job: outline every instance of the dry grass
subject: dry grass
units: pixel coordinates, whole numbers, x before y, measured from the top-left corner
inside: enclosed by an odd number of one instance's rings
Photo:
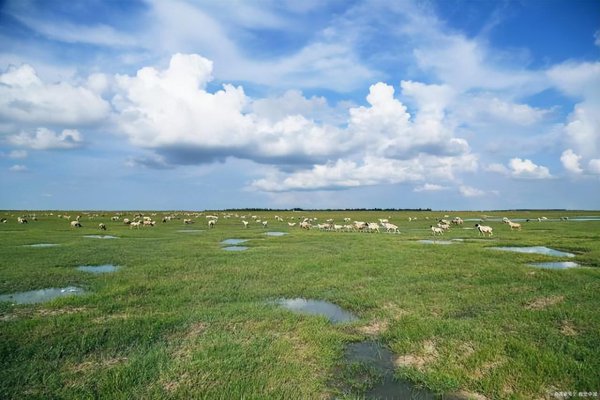
[[[560,303],[564,301],[564,296],[550,296],[548,297],[543,297],[537,298],[525,305],[525,308],[529,310],[542,310],[546,308]]]

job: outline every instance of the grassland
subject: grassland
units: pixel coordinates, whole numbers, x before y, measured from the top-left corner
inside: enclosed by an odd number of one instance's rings
[[[22,305],[0,302],[0,398],[80,399],[91,398],[246,398],[319,399],[360,397],[376,379],[367,372],[344,365],[343,354],[346,344],[371,338],[388,347],[396,356],[394,375],[441,395],[460,392],[464,398],[514,399],[553,398],[554,391],[600,392],[600,221],[575,222],[553,221],[560,216],[596,215],[600,212],[524,212],[486,213],[497,217],[526,218],[549,217],[549,221],[523,223],[523,231],[510,231],[508,225],[491,221],[495,236],[481,240],[476,230],[452,227],[443,239],[467,239],[451,245],[425,245],[418,239],[431,239],[430,224],[444,215],[479,218],[482,213],[452,212],[278,212],[287,222],[275,222],[273,212],[253,213],[269,221],[269,230],[289,232],[285,237],[267,237],[262,226],[254,222],[245,230],[238,218],[220,219],[215,229],[208,230],[203,215],[193,225],[183,226],[181,219],[162,224],[157,213],[157,227],[136,230],[109,219],[114,213],[83,214],[83,228],[73,229],[55,213],[36,212],[39,221],[21,225],[15,219],[24,212],[0,212],[9,222],[0,226],[0,294],[54,287],[78,286],[87,293],[37,304]],[[333,233],[287,226],[288,218],[301,216],[372,221],[385,217],[400,226],[400,234]],[[358,321],[334,326],[324,317],[294,314],[274,304],[273,299],[303,297],[330,301],[360,316]],[[531,268],[529,262],[557,260],[543,255],[496,252],[485,247],[540,245],[574,253],[582,268],[551,270]],[[121,265],[116,273],[95,275],[75,270],[78,265]],[[245,238],[248,251],[226,252],[219,242],[228,238]],[[83,235],[111,234],[119,239],[92,239]],[[33,248],[25,245],[56,242],[57,247]],[[109,226],[106,234],[97,230],[99,221]],[[184,229],[202,229],[194,233],[178,232]]]

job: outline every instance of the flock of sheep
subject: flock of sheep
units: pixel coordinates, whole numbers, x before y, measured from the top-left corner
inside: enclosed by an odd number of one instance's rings
[[[296,226],[305,230],[316,229],[320,231],[343,232],[358,232],[379,233],[383,230],[388,233],[400,233],[398,225],[389,222],[390,217],[380,219],[376,222],[353,221],[348,217],[344,218],[342,223],[337,223],[331,218],[320,224],[317,217],[289,216],[287,224],[290,228]],[[223,212],[219,215],[198,213],[178,213],[162,216],[161,223],[167,223],[176,220],[182,220],[183,224],[195,224],[199,218],[204,218],[209,229],[216,228],[219,219],[239,219],[244,228],[249,228],[251,223],[258,224],[264,228],[268,228],[268,220],[256,215],[240,215],[236,213]],[[124,219],[122,213],[117,213],[110,218],[112,222],[121,222],[131,228],[150,227],[156,226],[156,212],[149,215],[138,213]],[[444,218],[438,219],[436,225],[429,225],[433,236],[442,235],[453,226],[460,226],[464,224],[464,220],[458,216],[449,221],[446,214]],[[69,220],[72,228],[82,228],[81,215],[77,215],[72,221],[70,215],[59,214],[58,218]],[[493,236],[493,227],[476,223],[475,227],[478,231],[480,236]],[[521,230],[522,225],[504,217],[501,221],[508,225],[511,230]],[[27,224],[29,219],[37,222],[37,216],[17,216],[17,222],[21,224]],[[105,215],[86,213],[89,220]],[[274,220],[280,223],[285,223],[285,219],[275,214]],[[106,231],[107,227],[105,223],[99,222],[98,229]],[[409,222],[416,221],[417,217],[408,217]],[[536,219],[541,222],[548,219],[545,216]],[[7,218],[2,218],[0,222],[7,223]],[[568,220],[568,217],[561,217],[561,220]]]

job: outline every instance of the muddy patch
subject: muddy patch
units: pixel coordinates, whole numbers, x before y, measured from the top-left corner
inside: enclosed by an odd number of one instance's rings
[[[335,304],[326,301],[300,298],[294,298],[290,299],[282,298],[275,301],[275,303],[293,312],[303,314],[325,316],[331,323],[336,324],[350,322],[358,320],[358,317],[349,311],[343,309]]]
[[[77,270],[90,273],[97,274],[109,273],[117,271],[117,270],[121,267],[110,264],[103,264],[105,265],[91,266],[81,266],[77,267]]]
[[[344,354],[344,361],[346,369],[350,371],[350,375],[355,375],[353,381],[367,380],[370,384],[370,388],[365,391],[361,398],[370,399],[436,399],[434,393],[417,387],[412,383],[408,381],[395,378],[394,374],[395,366],[393,353],[384,346],[375,341],[362,341],[364,342],[350,343],[346,348]]]
[[[554,305],[558,304],[564,301],[564,296],[550,296],[548,297],[544,297],[535,299],[526,305],[525,304],[525,308],[529,310],[542,310]]]
[[[44,302],[52,300],[56,298],[82,294],[84,290],[77,287],[70,286],[63,288],[50,288],[24,292],[19,292],[11,294],[0,295],[0,302],[10,302],[16,304],[31,304]]]
[[[556,250],[543,246],[532,246],[530,247],[489,247],[490,249],[500,251],[505,251],[522,253],[531,254],[538,254],[551,256],[562,257],[575,257],[575,255],[571,253]]]
[[[578,263],[569,261],[567,262],[555,262],[535,263],[531,263],[527,265],[538,268],[549,269],[566,269],[578,267],[580,266]]]

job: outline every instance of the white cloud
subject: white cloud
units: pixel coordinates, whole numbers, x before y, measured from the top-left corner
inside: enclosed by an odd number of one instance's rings
[[[17,124],[26,123],[42,125],[57,124],[72,126],[99,122],[106,118],[110,109],[109,105],[101,97],[84,87],[75,86],[64,82],[48,84],[41,81],[32,67],[28,65],[23,65],[19,67],[10,66],[4,73],[0,74],[0,118]]]
[[[567,171],[577,174],[582,174],[583,170],[580,165],[580,160],[581,162],[582,157],[574,153],[571,149],[566,149],[562,154],[560,158],[562,164]]]
[[[493,163],[488,165],[484,168],[485,171],[503,174],[504,175],[509,175],[510,173],[509,169],[505,166],[503,164],[497,163]]]
[[[533,179],[547,179],[552,177],[547,167],[537,165],[528,159],[513,158],[509,161],[509,165],[511,176],[516,178]]]
[[[17,164],[12,166],[9,169],[10,172],[17,172],[15,173],[23,172],[27,172],[28,170],[28,168],[24,165]]]
[[[600,47],[600,30],[594,33],[594,43],[595,45]]]
[[[600,159],[593,159],[589,161],[588,165],[588,169],[591,173],[600,175]]]
[[[467,197],[478,197],[485,196],[486,192],[482,190],[473,187],[462,185],[459,188],[459,192],[462,196]]]
[[[27,151],[23,150],[12,150],[8,155],[9,158],[14,159],[22,159],[27,158],[28,154]]]
[[[63,130],[60,134],[46,128],[38,128],[34,134],[30,134],[25,132],[16,135],[10,136],[7,139],[10,144],[21,147],[24,147],[36,150],[67,149],[74,149],[82,146],[83,140],[81,135],[78,130],[67,129]]]
[[[437,184],[425,183],[424,185],[418,186],[413,189],[414,192],[433,192],[446,190],[449,188],[446,186],[439,185]]]

